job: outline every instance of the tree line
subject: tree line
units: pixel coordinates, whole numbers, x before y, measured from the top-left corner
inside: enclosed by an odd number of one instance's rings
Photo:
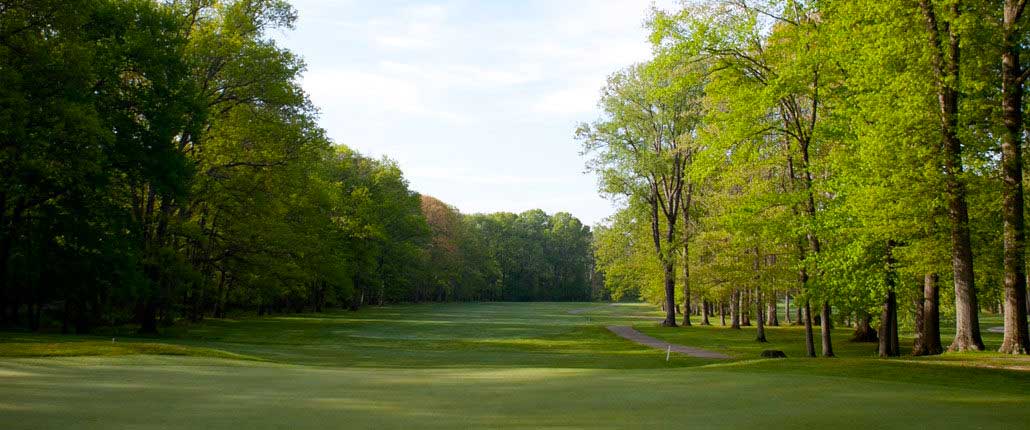
[[[596,231],[595,249],[598,267],[613,298],[640,296],[663,307],[666,326],[689,325],[694,313],[707,325],[711,315],[729,313],[734,328],[755,318],[762,341],[766,324],[778,324],[777,302],[785,303],[787,320],[805,325],[808,355],[833,356],[832,325],[855,325],[857,339],[878,340],[880,356],[899,355],[898,324],[907,324],[916,332],[914,355],[941,354],[940,321],[955,321],[952,351],[984,350],[978,315],[986,309],[1004,315],[1003,353],[1030,353],[1027,320],[1024,146],[1029,123],[1024,108],[1030,36],[1024,2],[936,0],[862,1],[713,0],[692,2],[675,11],[655,10],[648,22],[653,58],[612,74],[599,100],[603,116],[576,129],[602,192],[621,203],[621,209]]]
[[[433,239],[429,249],[432,272],[430,276],[435,282],[428,284],[418,297],[441,300],[476,301],[589,301],[593,297],[596,278],[593,269],[592,230],[570,214],[563,212],[550,215],[538,209],[517,214],[504,212],[500,213],[464,215],[436,199],[423,195],[422,206],[433,232]]]
[[[288,312],[400,302],[435,300],[568,300],[589,298],[592,261],[590,230],[569,214],[528,213],[466,216],[436,200],[414,192],[394,161],[371,158],[330,141],[317,123],[317,110],[297,83],[305,66],[297,55],[277,45],[269,33],[292,28],[297,12],[280,0],[0,0],[0,261],[0,325],[38,328],[51,324],[82,333],[100,325],[137,324],[145,334],[178,320],[224,317],[228,311]]]

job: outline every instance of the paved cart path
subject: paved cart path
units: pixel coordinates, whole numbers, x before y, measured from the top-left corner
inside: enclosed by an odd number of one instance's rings
[[[639,344],[662,350],[667,350],[671,348],[671,351],[690,356],[699,358],[718,359],[729,359],[729,356],[713,351],[681,345],[669,343],[649,336],[627,326],[607,326],[607,329],[619,336]]]

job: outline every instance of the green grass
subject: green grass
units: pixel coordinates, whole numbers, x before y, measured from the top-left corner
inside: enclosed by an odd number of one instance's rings
[[[761,349],[782,349],[791,357],[801,357],[803,333],[798,327],[770,328],[770,344],[755,344],[753,328],[738,331],[720,327],[657,328],[658,314],[647,306],[588,304],[485,304],[396,305],[353,312],[216,320],[171,328],[160,338],[136,338],[117,331],[100,337],[0,333],[0,422],[1,428],[427,428],[509,427],[630,428],[737,428],[747,426],[814,428],[1025,428],[1030,417],[1030,373],[1028,360],[990,353],[948,354],[941,357],[881,360],[872,356],[876,345],[848,343],[849,330],[835,331],[838,359],[755,360]],[[729,353],[735,360],[713,361],[675,355],[666,363],[665,353],[638,346],[606,332],[604,325],[632,325],[654,337]]]
[[[257,358],[210,348],[194,347],[164,343],[135,341],[125,342],[111,342],[83,339],[74,340],[62,339],[33,338],[8,337],[0,346],[0,357],[65,357],[88,356],[118,356],[143,354],[179,356],[207,357],[242,360],[254,360]],[[25,340],[19,343],[18,339]]]

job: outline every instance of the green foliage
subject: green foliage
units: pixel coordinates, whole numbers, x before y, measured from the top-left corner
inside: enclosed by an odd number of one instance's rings
[[[840,315],[878,313],[889,288],[899,294],[905,316],[912,314],[909,303],[921,297],[924,275],[934,273],[951,282],[952,240],[946,160],[941,144],[941,112],[925,18],[916,2],[715,0],[687,3],[672,11],[654,10],[648,24],[655,55],[648,63],[614,74],[600,102],[608,116],[602,121],[576,130],[593,157],[588,164],[599,174],[601,192],[622,195],[623,209],[598,230],[595,250],[609,293],[616,298],[631,292],[658,303],[658,261],[644,254],[648,216],[645,204],[655,193],[646,186],[655,158],[632,157],[634,146],[651,138],[644,126],[656,115],[633,115],[641,100],[682,80],[696,84],[694,92],[679,98],[700,103],[687,136],[696,150],[683,180],[696,186],[689,224],[676,227],[691,251],[684,263],[689,268],[692,288],[711,300],[726,299],[733,290],[754,289],[830,301]],[[943,83],[960,91],[958,117],[963,172],[958,180],[966,189],[978,292],[981,303],[993,308],[1001,302],[1002,262],[1000,153],[999,4],[965,1],[955,17],[945,1],[927,3],[963,39],[958,80]],[[950,315],[949,297],[942,297],[942,315]]]
[[[589,231],[568,215],[534,214],[535,279],[519,287],[531,290],[505,295],[495,239],[478,233],[464,216],[457,215],[445,229],[431,229],[418,196],[393,160],[371,159],[330,141],[316,124],[317,112],[299,85],[304,62],[272,40],[272,32],[293,27],[297,12],[282,0],[221,0],[158,2],[143,0],[5,2],[0,9],[0,142],[0,325],[38,326],[60,322],[64,330],[90,331],[94,326],[137,322],[146,333],[180,319],[199,320],[209,315],[223,317],[232,309],[282,312],[425,300],[568,299],[588,297]],[[504,268],[510,272],[522,264],[512,260]]]
[[[592,235],[590,229],[568,213],[547,214],[540,210],[533,210],[518,214],[509,213],[479,214],[464,217],[464,226],[471,249],[471,254],[487,259],[488,263],[476,266],[491,271],[478,273],[476,278],[481,280],[483,289],[488,292],[480,296],[494,300],[517,301],[585,301],[591,298],[593,258],[591,247]]]

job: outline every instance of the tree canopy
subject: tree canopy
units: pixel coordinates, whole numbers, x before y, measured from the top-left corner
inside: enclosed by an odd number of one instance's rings
[[[1027,310],[1022,149],[1027,121],[1022,106],[1028,60],[1019,56],[1028,39],[1024,2],[921,1],[915,2],[714,0],[687,3],[676,11],[654,10],[649,23],[654,54],[651,60],[614,73],[601,99],[603,119],[578,129],[604,194],[618,195],[623,208],[598,230],[595,252],[608,289],[614,297],[640,296],[657,304],[686,303],[685,316],[697,308],[707,315],[713,302],[722,310],[728,303],[735,322],[753,312],[761,328],[765,307],[774,318],[776,297],[794,299],[808,332],[808,356],[816,355],[813,325],[821,325],[822,355],[833,356],[829,325],[881,319],[881,355],[895,355],[899,312],[917,328],[917,354],[940,354],[939,318],[953,319],[957,334],[951,350],[983,350],[977,314],[984,309],[1005,313],[1005,352],[1028,353]],[[637,141],[671,128],[656,125],[663,117],[692,122],[663,139],[689,146],[689,169],[673,187],[647,187],[649,179],[682,168],[678,159],[634,156]],[[648,202],[676,199],[680,189],[693,187],[689,222],[675,224],[648,207]],[[656,291],[655,283],[671,258],[685,265],[683,280],[702,296],[691,306],[690,292]],[[640,94],[665,94],[686,78],[694,90],[673,97],[682,104],[631,116],[625,113],[644,106]],[[667,228],[666,242],[685,244],[673,254],[661,246],[648,251],[643,245],[648,224]],[[939,291],[938,282],[954,284],[954,291]]]
[[[96,325],[135,323],[148,333],[177,320],[225,316],[229,311],[288,312],[425,300],[576,300],[589,299],[592,262],[591,231],[569,214],[528,213],[465,216],[438,200],[414,192],[395,161],[370,158],[331,141],[317,124],[318,112],[298,83],[306,66],[296,54],[278,45],[270,34],[293,27],[297,12],[282,0],[205,0],[201,1],[79,0],[6,2],[0,8],[0,193],[0,318],[4,325],[31,326],[59,323],[67,330],[86,332]]]

